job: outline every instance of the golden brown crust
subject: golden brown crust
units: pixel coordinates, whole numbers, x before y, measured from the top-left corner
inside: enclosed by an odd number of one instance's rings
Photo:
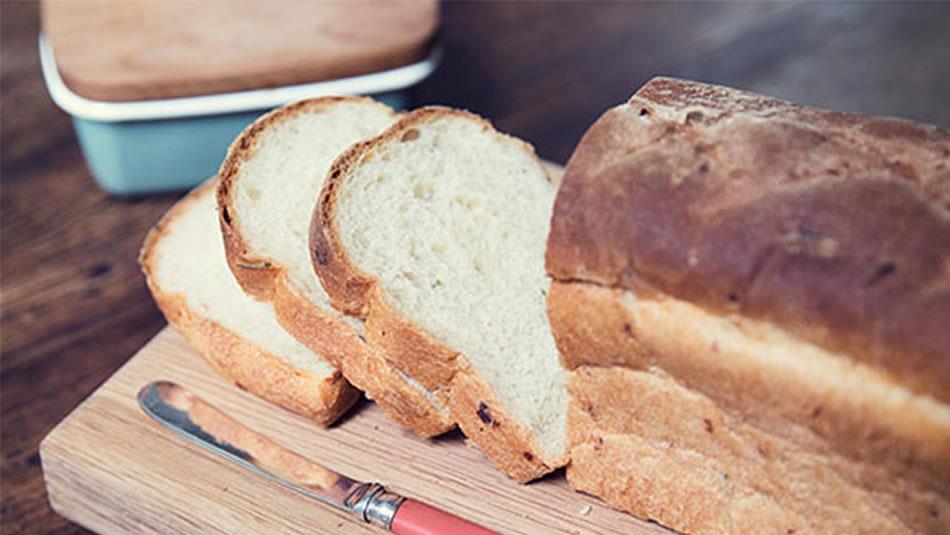
[[[302,100],[274,110],[262,116],[246,127],[230,146],[219,171],[216,195],[220,228],[225,241],[225,248],[229,265],[239,283],[247,293],[260,300],[269,301],[273,299],[274,286],[278,277],[283,270],[274,264],[273,260],[252,254],[242,234],[239,220],[235,216],[233,193],[234,185],[244,164],[255,155],[261,135],[275,125],[304,113],[312,113],[342,102],[360,102],[389,109],[367,97],[351,96],[330,96]]]
[[[285,276],[280,276],[275,287],[273,303],[280,324],[303,344],[331,360],[340,367],[345,377],[378,405],[391,420],[425,438],[437,436],[451,430],[455,425],[447,409],[441,410],[418,389],[409,384],[395,366],[390,365],[374,346],[361,339],[357,332],[339,318],[319,310],[297,293]]]
[[[660,78],[647,83],[628,103],[609,111],[587,132],[570,161],[556,203],[547,256],[548,271],[557,279],[587,281],[613,287],[632,288],[640,280],[670,295],[718,313],[738,312],[746,317],[765,320],[822,347],[887,371],[914,390],[950,400],[950,273],[950,133],[940,128],[905,121],[815,110],[774,99],[705,84]]]
[[[562,458],[543,460],[529,431],[505,411],[501,402],[487,383],[467,364],[454,375],[447,398],[451,412],[464,434],[479,446],[491,461],[511,478],[520,483],[527,483],[565,464],[568,460],[566,450]]]
[[[459,116],[475,122],[487,131],[495,132],[491,123],[479,116],[469,112],[440,106],[428,106],[404,115],[393,125],[379,136],[353,145],[339,156],[330,169],[315,210],[310,229],[310,251],[314,266],[335,307],[343,312],[363,318],[367,317],[368,297],[376,283],[376,278],[361,271],[349,258],[339,239],[335,223],[332,217],[339,185],[348,178],[350,172],[362,159],[371,157],[374,148],[397,139],[416,126],[447,116]],[[512,137],[504,136],[509,142],[518,143],[532,156],[536,156],[532,145]],[[555,167],[542,166],[548,179],[556,183]]]
[[[463,356],[446,346],[406,319],[386,301],[377,284],[370,291],[366,332],[367,339],[382,350],[387,358],[429,389],[447,404],[452,417],[466,436],[473,440],[498,467],[516,481],[526,483],[564,464],[567,457],[545,463],[538,452],[534,439],[526,429],[499,407],[505,407],[484,380],[472,369]]]
[[[390,304],[376,278],[363,272],[349,259],[338,232],[335,220],[335,211],[340,185],[351,178],[354,169],[378,147],[400,139],[407,132],[427,122],[454,115],[475,121],[488,131],[495,132],[489,122],[471,113],[442,107],[426,107],[407,114],[379,136],[353,146],[338,158],[332,166],[315,211],[311,226],[311,254],[315,268],[334,305],[339,309],[366,319],[367,339],[385,349],[385,357],[445,399],[453,416],[464,433],[477,444],[498,467],[520,483],[530,481],[564,464],[567,459],[547,459],[547,464],[529,431],[506,412],[489,387],[471,368],[464,356],[439,341],[410,321]],[[533,155],[531,146],[517,140]]]
[[[950,521],[950,406],[928,396],[914,395],[893,378],[799,340],[761,322],[737,316],[720,316],[679,300],[643,289],[637,294],[594,284],[554,282],[550,288],[548,313],[562,358],[571,371],[569,422],[571,449],[570,482],[581,490],[600,496],[615,506],[687,532],[766,532],[784,525],[799,532],[842,532],[840,522],[855,522],[867,532],[874,523],[860,524],[865,520],[892,525],[897,532],[907,532],[907,527],[938,534]],[[729,482],[716,480],[716,472],[728,469]],[[744,517],[750,524],[728,524]]]
[[[950,526],[950,501],[918,481],[901,479],[887,468],[837,455],[769,433],[724,410],[703,395],[685,387],[662,371],[638,371],[620,367],[604,368],[584,366],[570,373],[569,425],[573,447],[567,474],[572,487],[604,498],[611,505],[686,533],[758,534],[763,533],[946,533]]]
[[[666,384],[655,385],[647,380],[640,384],[624,376],[622,368],[592,368],[582,367],[569,374],[569,393],[568,420],[572,459],[566,471],[572,488],[598,496],[614,507],[657,522],[681,532],[698,534],[711,533],[805,533],[803,520],[793,513],[783,511],[780,505],[751,493],[747,482],[723,466],[719,459],[703,450],[693,451],[693,431],[686,429],[686,442],[663,425],[663,431],[642,437],[620,427],[613,429],[602,422],[602,418],[616,419],[615,411],[626,410],[639,415],[644,404],[651,409],[644,422],[659,419],[679,420],[672,403],[681,403],[692,408],[694,400]],[[718,421],[713,424],[708,410],[706,416],[718,436],[727,437],[731,432]],[[743,527],[728,523],[740,506],[744,509],[738,517],[747,522]],[[630,397],[637,394],[646,395],[640,405],[630,402]],[[696,424],[706,434],[704,422],[697,418]],[[749,501],[754,501],[754,507],[742,507]],[[712,440],[702,437],[711,445],[720,446]]]
[[[438,3],[433,0],[406,2],[297,2],[281,4],[280,10],[253,0],[238,2],[155,2],[67,1],[46,1],[40,5],[44,32],[55,50],[57,65],[66,84],[76,93],[95,100],[118,101],[170,98],[283,86],[353,76],[403,66],[425,58],[438,25],[439,14]],[[255,36],[251,47],[247,42],[247,35]]]
[[[143,245],[139,260],[149,288],[155,301],[169,322],[188,340],[191,345],[218,373],[238,386],[264,399],[307,417],[322,425],[329,425],[348,409],[359,397],[359,392],[352,388],[339,371],[328,379],[297,369],[226,328],[201,316],[189,307],[185,298],[179,294],[166,294],[153,278],[154,254],[171,221],[201,195],[210,194],[209,189],[215,187],[215,180],[209,180],[173,206],[149,233]]]
[[[264,115],[244,130],[231,146],[220,170],[217,196],[219,219],[229,265],[236,278],[247,293],[259,299],[272,302],[279,323],[292,335],[309,348],[331,360],[354,386],[366,392],[392,420],[424,437],[436,436],[449,430],[455,425],[445,410],[436,406],[420,391],[411,385],[368,344],[364,342],[353,328],[331,312],[321,310],[296,291],[283,267],[271,259],[258,257],[251,252],[242,235],[240,219],[233,208],[234,185],[243,164],[254,157],[261,135],[274,125],[303,113],[314,112],[341,102],[358,102],[385,107],[366,97],[321,97],[297,102]]]
[[[382,350],[388,360],[434,392],[438,392],[446,388],[451,382],[459,367],[457,360],[459,353],[445,346],[396,311],[387,301],[381,288],[374,284],[368,293],[368,313],[365,325],[367,341]],[[418,358],[423,352],[427,358]]]
[[[368,295],[375,283],[374,279],[357,268],[349,259],[339,239],[335,223],[332,216],[339,184],[345,179],[349,170],[364,154],[368,152],[378,138],[373,138],[353,145],[339,156],[332,165],[317,202],[314,214],[311,220],[309,242],[311,257],[315,270],[334,307],[344,313],[365,319],[368,315]]]

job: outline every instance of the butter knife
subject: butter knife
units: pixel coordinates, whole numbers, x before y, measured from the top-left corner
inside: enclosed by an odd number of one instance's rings
[[[364,522],[377,525],[400,535],[435,535],[439,534],[488,535],[494,532],[422,502],[388,491],[381,484],[359,482],[337,473],[286,449],[265,436],[250,429],[177,384],[166,381],[156,381],[144,386],[138,394],[138,403],[147,415],[191,442],[255,473],[322,503],[347,512]]]

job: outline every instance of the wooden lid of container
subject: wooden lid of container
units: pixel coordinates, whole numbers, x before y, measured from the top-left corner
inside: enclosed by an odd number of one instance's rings
[[[309,1],[287,0],[176,1],[46,0],[42,6],[43,31],[52,46],[59,71],[70,90],[89,99],[112,101],[158,99],[273,87],[331,79],[379,71],[408,64],[425,57],[438,23],[438,7],[435,0],[393,1],[389,0]]]

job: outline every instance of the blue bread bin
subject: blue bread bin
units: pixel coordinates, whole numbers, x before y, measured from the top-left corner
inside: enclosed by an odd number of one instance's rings
[[[407,89],[425,79],[436,67],[440,54],[436,49],[423,61],[390,70],[327,81],[264,89],[169,99],[123,102],[110,102],[87,99],[71,91],[60,77],[51,46],[40,34],[39,51],[43,75],[52,100],[71,116],[81,148],[95,179],[104,190],[115,195],[131,195],[189,189],[216,173],[230,143],[249,124],[267,110],[301,99],[329,95],[369,95],[398,110],[407,107]]]

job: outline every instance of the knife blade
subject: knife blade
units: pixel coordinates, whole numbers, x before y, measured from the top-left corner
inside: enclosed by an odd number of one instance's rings
[[[329,506],[345,511],[365,522],[377,525],[401,535],[417,535],[456,534],[488,535],[494,532],[429,505],[389,491],[379,484],[356,481],[326,468],[278,444],[269,438],[247,427],[177,384],[167,381],[155,381],[143,387],[136,398],[143,411],[164,426],[193,443],[252,472]]]

